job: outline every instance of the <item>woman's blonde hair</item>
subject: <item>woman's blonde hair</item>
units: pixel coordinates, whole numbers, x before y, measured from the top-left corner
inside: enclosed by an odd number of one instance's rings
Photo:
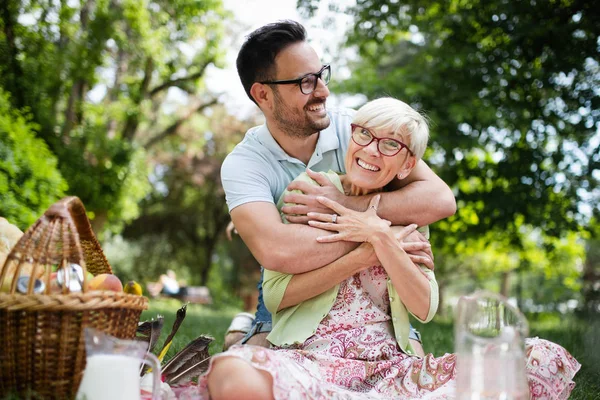
[[[385,97],[368,102],[359,109],[355,115],[354,119],[354,123],[372,129],[380,131],[390,132],[394,134],[403,135],[411,143],[406,143],[417,159],[421,159],[426,149],[429,136],[429,125],[426,117],[407,104],[397,99],[389,97]]]

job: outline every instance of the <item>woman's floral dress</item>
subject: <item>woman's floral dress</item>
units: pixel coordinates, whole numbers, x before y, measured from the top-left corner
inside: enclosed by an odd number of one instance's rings
[[[394,338],[386,282],[387,276],[383,267],[377,266],[361,272],[341,283],[335,303],[329,313],[321,322],[314,335],[297,347],[269,349],[250,345],[236,346],[213,357],[235,356],[247,360],[256,368],[269,372],[273,378],[273,391],[276,399],[451,399],[455,397],[456,356],[450,353],[437,358],[430,354],[423,358],[407,355],[400,350]],[[571,379],[581,366],[562,346],[536,338],[527,340],[526,345],[528,379],[532,398],[539,399],[567,399],[574,385]],[[197,385],[176,391],[180,399],[208,398],[206,376],[201,377]]]

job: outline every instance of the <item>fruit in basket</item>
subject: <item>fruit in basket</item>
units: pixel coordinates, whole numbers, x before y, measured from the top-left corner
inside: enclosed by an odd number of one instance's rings
[[[89,281],[88,286],[88,290],[109,290],[117,292],[123,292],[123,286],[119,278],[112,274],[99,274]]]
[[[61,285],[58,282],[57,276],[57,272],[52,272],[50,275],[50,293],[53,294],[61,293],[62,291]]]
[[[142,295],[142,288],[140,284],[135,281],[131,280],[125,285],[123,290],[125,293],[132,294],[140,296]]]

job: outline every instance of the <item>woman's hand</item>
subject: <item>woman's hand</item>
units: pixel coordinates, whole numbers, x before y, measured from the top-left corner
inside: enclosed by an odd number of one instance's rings
[[[308,221],[310,226],[339,233],[326,236],[318,237],[317,240],[323,243],[340,241],[367,242],[371,242],[377,234],[383,233],[392,235],[390,227],[391,223],[377,216],[377,209],[380,199],[380,195],[376,195],[371,200],[368,209],[363,212],[354,211],[343,206],[336,202],[321,196],[317,197],[317,201],[326,207],[334,211],[335,214],[328,214],[311,212],[306,215],[313,220]]]

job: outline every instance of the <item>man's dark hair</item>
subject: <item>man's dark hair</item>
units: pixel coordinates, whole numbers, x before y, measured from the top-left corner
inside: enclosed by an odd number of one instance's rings
[[[243,86],[249,98],[256,103],[250,92],[253,83],[272,79],[274,73],[275,61],[276,56],[289,45],[306,40],[306,31],[304,27],[297,22],[290,20],[284,20],[268,24],[250,33],[247,37],[239,52],[236,63],[238,72]]]

